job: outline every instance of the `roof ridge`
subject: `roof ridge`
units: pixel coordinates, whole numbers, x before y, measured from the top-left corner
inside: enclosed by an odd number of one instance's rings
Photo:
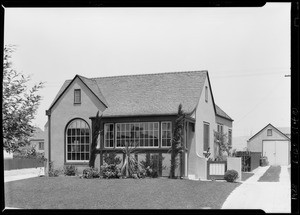
[[[112,76],[102,77],[98,77],[88,78],[90,79],[94,79],[92,80],[99,79],[111,78],[124,77],[131,77],[135,76],[133,77],[140,76],[148,76],[159,75],[172,74],[185,73],[189,73],[204,72],[208,72],[208,70],[197,70],[193,71],[179,71],[171,72],[155,73],[140,74],[126,75]]]

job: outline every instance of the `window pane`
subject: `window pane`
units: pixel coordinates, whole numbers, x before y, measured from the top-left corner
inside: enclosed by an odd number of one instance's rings
[[[89,160],[89,153],[84,154],[86,155],[86,160]]]
[[[88,136],[84,134],[89,134],[88,124],[84,121],[79,119],[77,119],[70,123],[70,124],[68,128],[67,129],[66,135],[67,141],[67,152],[74,152],[72,153],[68,153],[67,156],[67,160],[84,160],[84,156],[81,152],[87,151],[86,150],[85,142],[89,143],[89,136]]]

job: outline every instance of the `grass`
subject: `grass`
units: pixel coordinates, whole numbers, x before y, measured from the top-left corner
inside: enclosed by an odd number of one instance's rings
[[[242,172],[242,179],[240,180],[244,181],[248,180],[247,179],[254,175],[254,173],[248,172]]]
[[[215,182],[207,181],[197,181],[174,179],[100,179],[81,179],[78,177],[39,177],[29,179],[9,182],[5,183],[5,206],[27,209],[200,209],[204,207],[214,209],[220,209],[222,205],[228,196],[240,183]]]
[[[260,177],[258,181],[261,182],[279,182],[279,176],[281,171],[281,167],[279,166],[270,166],[266,172]]]

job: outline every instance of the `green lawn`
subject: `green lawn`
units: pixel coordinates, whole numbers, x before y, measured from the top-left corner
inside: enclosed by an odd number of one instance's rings
[[[281,171],[281,167],[279,166],[270,166],[266,172],[260,177],[258,181],[261,182],[279,182],[279,176]]]
[[[174,179],[109,179],[81,179],[77,177],[41,177],[9,182],[5,183],[5,206],[28,209],[200,209],[204,207],[209,207],[213,209],[219,209],[228,196],[240,183],[217,182],[211,181],[197,181]]]
[[[254,173],[248,172],[242,172],[242,179],[240,180],[244,181],[248,180],[247,179],[254,175]]]

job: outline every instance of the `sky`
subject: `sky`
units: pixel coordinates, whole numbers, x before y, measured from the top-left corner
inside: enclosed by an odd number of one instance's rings
[[[185,71],[208,70],[215,102],[219,106],[233,119],[233,137],[253,135],[270,123],[277,127],[290,127],[290,77],[284,77],[290,73],[290,3],[268,3],[264,6],[257,8],[6,8],[4,24],[4,44],[12,44],[18,46],[12,57],[14,68],[26,75],[31,75],[30,86],[41,81],[45,82],[45,86],[39,93],[43,97],[33,124],[43,129],[47,119],[45,112],[49,107],[65,80],[72,79],[77,74],[90,78],[111,76]]]

